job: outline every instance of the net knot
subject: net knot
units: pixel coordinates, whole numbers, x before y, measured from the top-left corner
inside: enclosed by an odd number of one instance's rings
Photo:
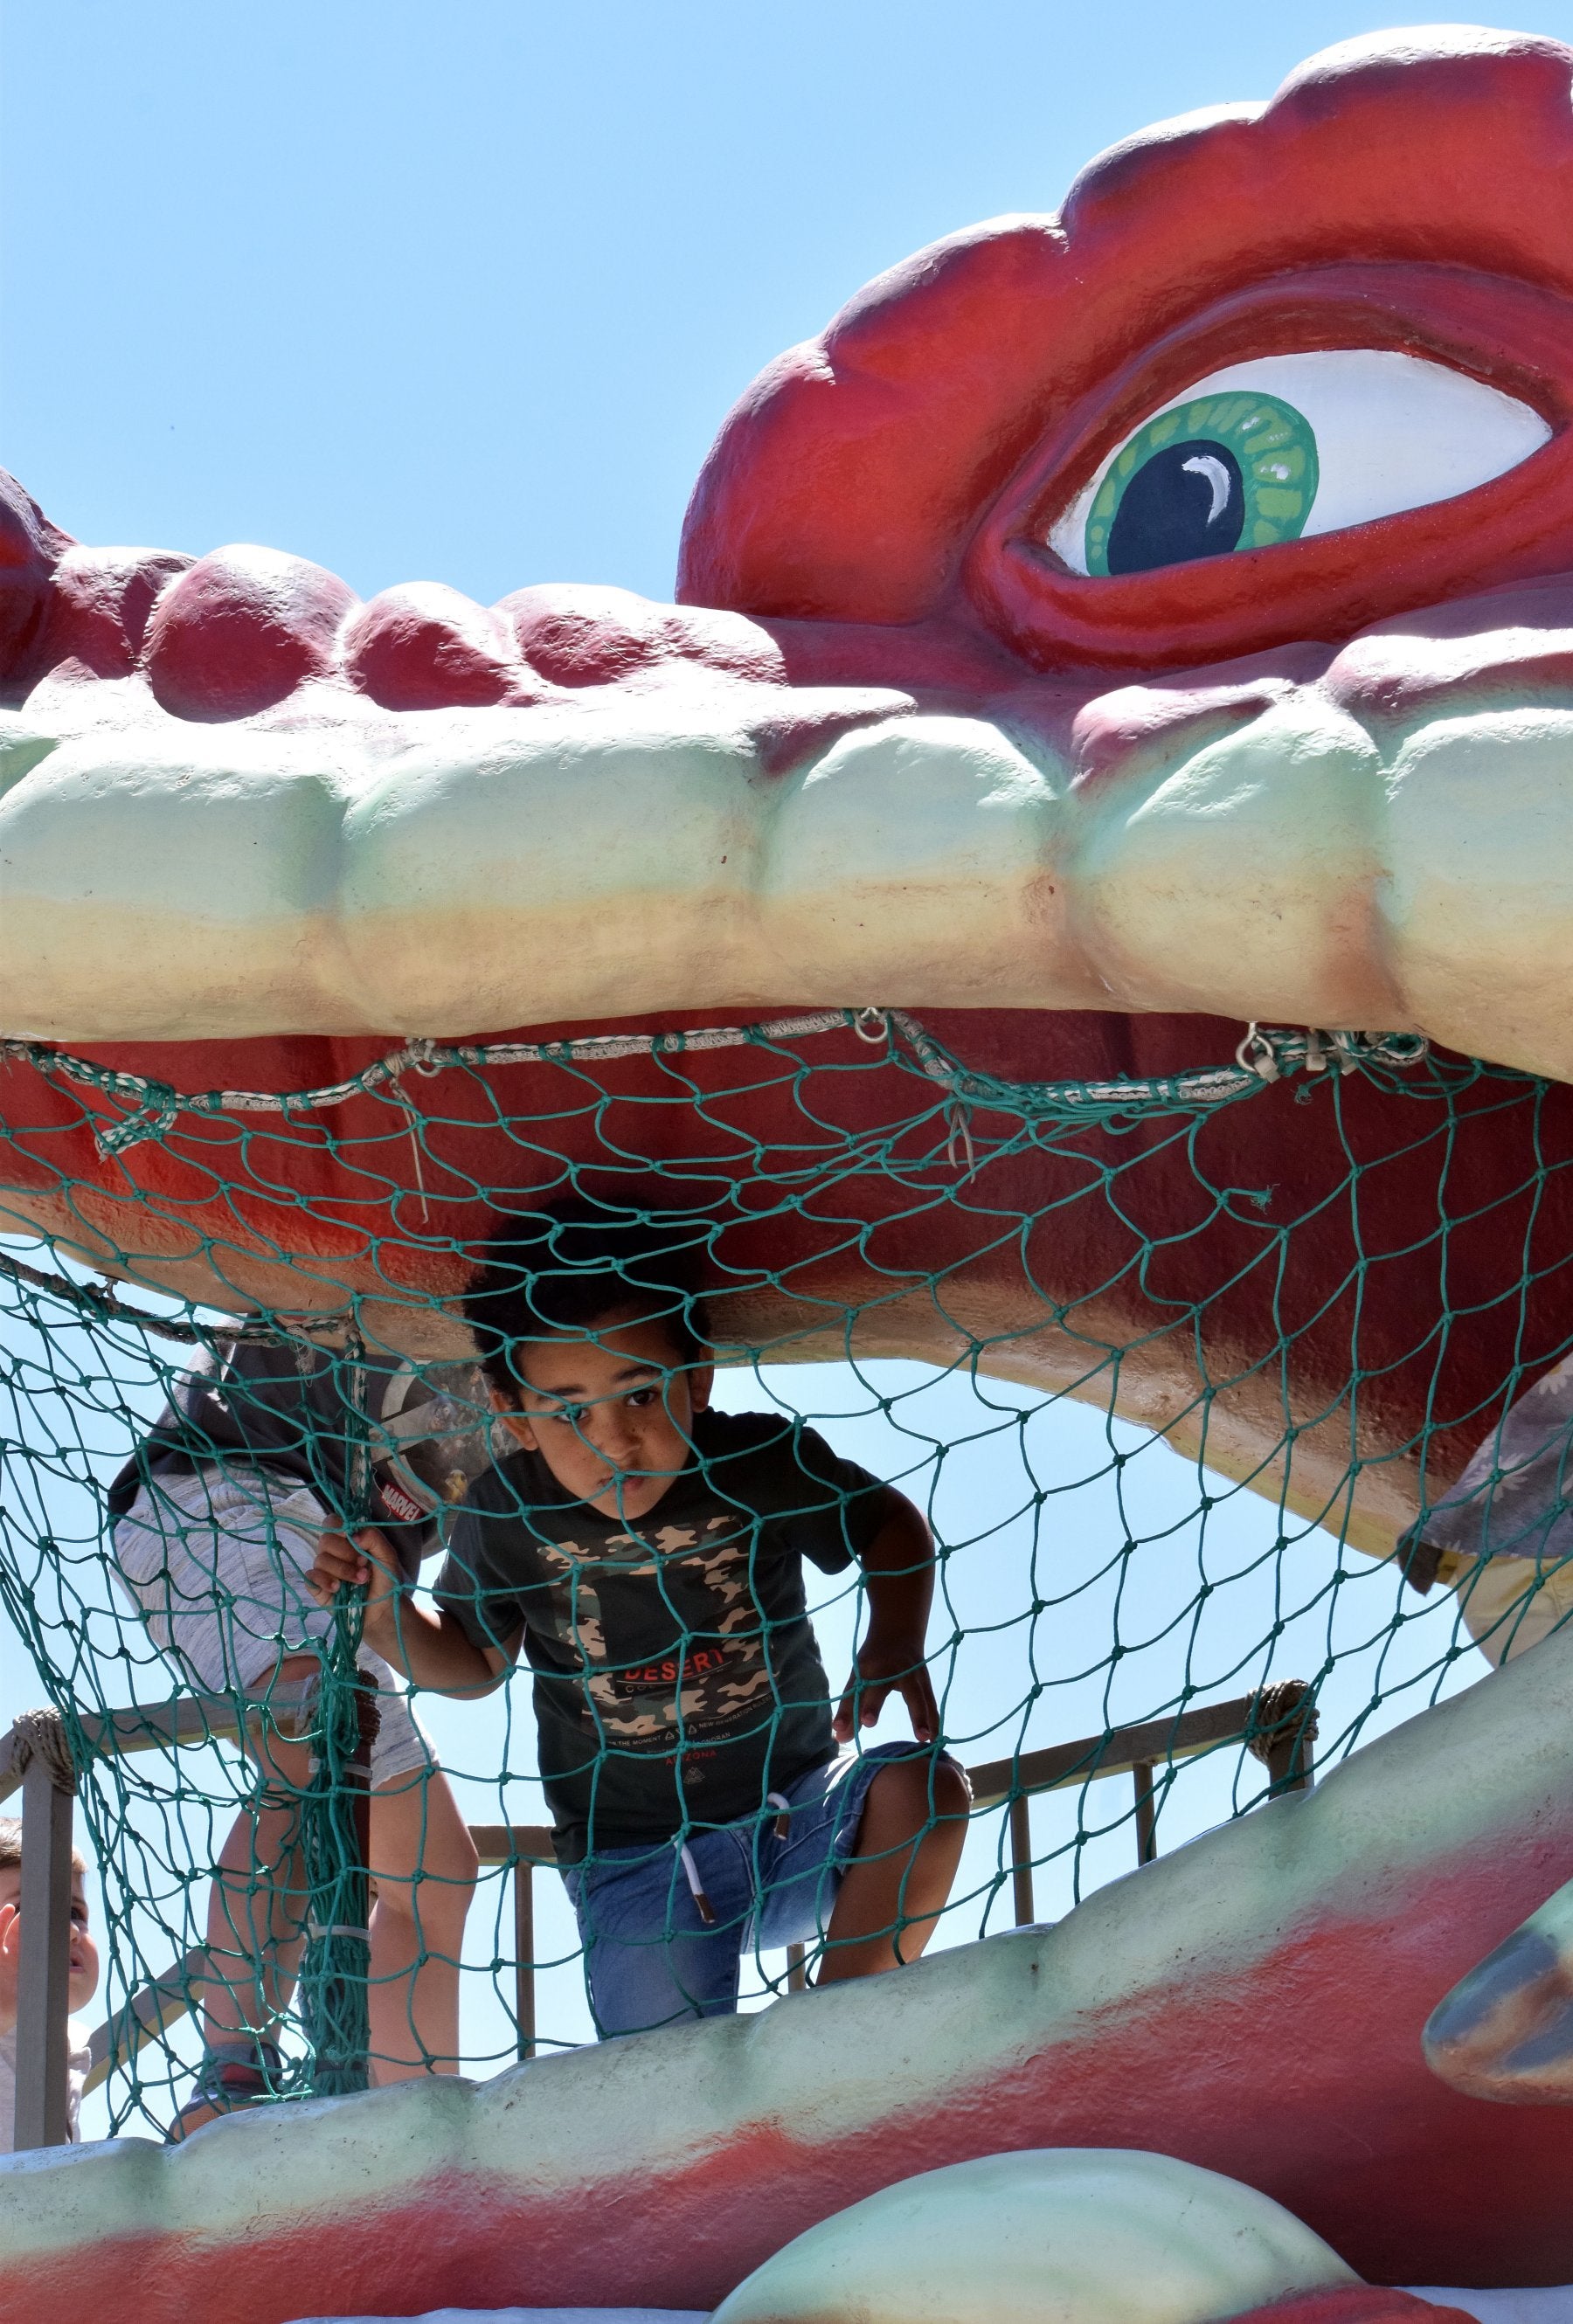
[[[22,1711],[12,1722],[13,1763],[17,1771],[23,1774],[36,1758],[45,1766],[55,1788],[63,1792],[75,1792],[79,1774],[69,1737],[62,1713],[50,1706]]]

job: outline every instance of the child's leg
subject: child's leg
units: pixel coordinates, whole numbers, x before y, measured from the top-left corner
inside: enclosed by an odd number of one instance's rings
[[[158,1646],[203,1692],[285,1691],[318,1673],[318,1655],[299,1651],[329,1622],[305,1587],[324,1513],[310,1492],[262,1470],[209,1471],[160,1479],[114,1531],[119,1575]],[[475,1857],[451,1795],[401,1695],[384,1691],[373,1759],[374,1814],[387,1860],[388,1907],[373,1911],[372,2009],[393,2071],[384,2080],[456,2062],[459,1939],[475,1874]],[[262,1777],[256,1799],[239,1814],[220,1854],[209,1900],[207,1933],[210,1971],[198,1982],[204,2038],[239,2096],[262,2091],[257,2042],[273,2040],[293,1990],[309,1907],[299,1842],[299,1796],[310,1786],[310,1747],[268,1723],[252,1729],[245,1746]],[[375,1798],[397,1775],[406,1797],[402,1819]],[[180,2118],[188,2130],[230,2101],[223,2096],[212,2106],[199,2098]]]
[[[278,2022],[290,2005],[307,1916],[298,1797],[310,1781],[309,1747],[277,1733],[270,1721],[264,1734],[254,1729],[245,1746],[263,1779],[254,1801],[237,1816],[217,1859],[208,1903],[206,1950],[208,1972],[197,1981],[205,2043],[210,2048],[249,2036],[275,2040]],[[315,1657],[286,1657],[275,1675],[280,1687],[304,1684],[318,1670]]]
[[[747,1840],[725,1828],[693,1835],[688,1849],[688,1866],[673,1843],[611,1849],[566,1875],[583,1942],[586,1981],[597,2036],[605,2039],[736,2010],[738,1997],[742,1945],[754,1903]],[[707,1923],[693,1886],[696,1880],[714,1919]]]
[[[458,2067],[459,1966],[464,1928],[478,1868],[475,1849],[445,1775],[429,1760],[424,1767],[393,1775],[373,1793],[371,1803],[371,1869],[377,1893],[371,1918],[369,2013],[372,2080],[380,2085],[430,2071],[453,2073]]]
[[[918,1959],[948,1896],[964,1845],[970,1797],[966,1777],[954,1762],[921,1757],[890,1759],[872,1778],[858,1827],[856,1853],[840,1879],[817,1980],[820,1985],[879,1973]]]
[[[478,1868],[474,1847],[446,1778],[430,1755],[400,1695],[384,1692],[373,1766],[370,1869],[376,1891],[370,1923],[368,2010],[373,2083],[382,2084],[425,2071],[456,2072],[458,2061],[458,1979],[463,1931]],[[249,1745],[264,1783],[256,1803],[238,1818],[222,1851],[209,1898],[207,1950],[211,1973],[199,1979],[205,2047],[215,2053],[257,2040],[273,2041],[292,1997],[308,1912],[296,1798],[310,1784],[310,1746],[276,1734],[271,1727]],[[310,1680],[319,1670],[315,1657],[289,1657],[276,1674],[281,1686]],[[182,2111],[187,2133],[220,2108],[199,2104]]]

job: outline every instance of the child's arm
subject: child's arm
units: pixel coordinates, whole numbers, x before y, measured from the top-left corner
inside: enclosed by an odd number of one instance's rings
[[[367,1527],[350,1538],[328,1530],[320,1536],[310,1580],[313,1594],[326,1605],[342,1582],[367,1588],[362,1636],[365,1644],[422,1690],[471,1697],[494,1691],[512,1666],[519,1638],[509,1641],[507,1649],[476,1646],[452,1616],[440,1608],[431,1614],[418,1607],[399,1577],[397,1561],[388,1543],[375,1528]]]
[[[861,1556],[868,1609],[867,1630],[832,1724],[837,1741],[849,1742],[859,1726],[874,1725],[892,1688],[899,1689],[908,1709],[916,1739],[933,1742],[939,1733],[939,1711],[925,1658],[926,1631],[934,1583],[934,1552],[928,1525],[915,1506],[894,1489],[887,1487],[884,1519]]]

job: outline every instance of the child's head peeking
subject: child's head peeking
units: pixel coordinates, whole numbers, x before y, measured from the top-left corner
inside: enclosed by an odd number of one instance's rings
[[[0,2032],[8,2032],[15,2025],[21,1947],[21,1914],[23,1901],[23,1830],[19,1818],[0,1817]],[[99,1972],[98,1950],[91,1933],[85,1885],[86,1867],[81,1852],[73,1849],[69,1961],[69,2003],[73,2011],[85,2006],[97,1987]]]
[[[692,1456],[692,1419],[708,1406],[713,1378],[704,1310],[695,1288],[705,1230],[673,1221],[635,1220],[577,1206],[511,1221],[488,1242],[483,1271],[464,1301],[500,1422],[524,1447],[539,1454],[563,1491],[609,1517],[632,1522],[652,1511]]]

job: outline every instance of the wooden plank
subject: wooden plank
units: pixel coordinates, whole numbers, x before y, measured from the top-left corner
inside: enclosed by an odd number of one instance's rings
[[[23,1870],[20,1895],[22,1928],[18,1979],[14,2146],[16,2152],[62,2145],[69,2141],[69,1998],[74,1792],[58,1789],[42,1753],[33,1755],[23,1779]]]
[[[1014,1792],[1033,1793],[1078,1785],[1087,1781],[1132,1771],[1138,1764],[1160,1764],[1182,1758],[1241,1738],[1251,1724],[1255,1698],[1247,1696],[1058,1746],[1016,1755],[970,1770],[976,1812],[997,1806]]]
[[[500,1825],[470,1825],[469,1832],[481,1865],[502,1865],[515,1858],[555,1868],[557,1861],[554,1835],[551,1827]]]
[[[195,1945],[161,1978],[138,1987],[113,2019],[105,2022],[91,2035],[88,2046],[89,2064],[84,2089],[88,2093],[98,2088],[117,2067],[134,2058],[143,2047],[185,2015],[190,2004],[192,1982],[203,1974],[207,1962],[206,1948]]]
[[[273,1687],[240,1711],[234,1697],[186,1696],[159,1704],[126,1707],[106,1712],[79,1711],[76,1721],[91,1752],[121,1757],[144,1750],[199,1746],[213,1740],[236,1741],[244,1721],[248,1727],[260,1720],[265,1708],[276,1714],[297,1714],[315,1682],[309,1680]],[[15,1760],[13,1729],[0,1737],[0,1802],[14,1794],[23,1780]]]
[[[1149,1861],[1155,1851],[1153,1783],[1156,1767],[1244,1738],[1257,1714],[1256,1697],[1248,1696],[994,1762],[970,1770],[975,1814],[1009,1803],[1016,1924],[1030,1925],[1034,1913],[1028,1794],[1124,1773],[1134,1777],[1139,1861]],[[468,1828],[482,1866],[514,1865],[519,2054],[532,2055],[535,2044],[532,1868],[558,1863],[551,1827],[486,1823]],[[93,1748],[119,1753],[236,1738],[240,1720],[232,1697],[203,1697],[83,1717],[82,1729]],[[89,2089],[185,2012],[189,1981],[201,1963],[202,1950],[195,1947],[162,1977],[140,1988],[114,2020],[100,2026],[92,2037]],[[1273,1753],[1268,1776],[1275,1787],[1302,1788],[1311,1782],[1311,1747],[1292,1729]],[[0,1800],[17,1788],[12,1733],[0,1736]],[[789,1948],[788,1988],[800,1991],[806,1983],[803,1947]],[[276,1711],[296,1710],[307,1688],[273,1689],[268,1701]]]

